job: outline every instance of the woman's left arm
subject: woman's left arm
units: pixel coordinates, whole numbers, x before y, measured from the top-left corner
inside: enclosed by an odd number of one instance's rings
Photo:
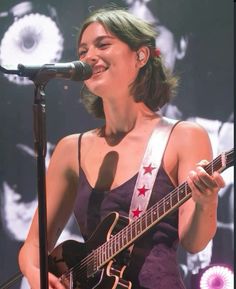
[[[187,182],[192,191],[192,197],[179,208],[179,238],[182,245],[189,253],[196,253],[204,249],[210,240],[214,237],[217,227],[218,192],[225,184],[221,175],[217,171],[211,176],[204,170],[204,166],[210,161],[212,160],[212,150],[210,140],[208,134],[203,128],[196,124],[187,122],[185,122],[178,128],[178,139],[183,140],[178,142],[177,151],[178,149],[178,183],[180,184],[187,180]]]

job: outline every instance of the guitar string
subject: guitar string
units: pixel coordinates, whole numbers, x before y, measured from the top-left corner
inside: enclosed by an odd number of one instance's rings
[[[100,246],[93,252],[92,252],[86,257],[78,264],[71,268],[61,276],[63,276],[63,278],[69,278],[71,273],[72,273],[77,276],[77,274],[86,272],[89,265],[94,261],[94,256],[95,258],[94,252],[102,251],[104,249],[106,250],[108,246],[111,242],[111,246],[114,239],[118,239],[121,238],[124,231],[132,232],[135,228],[136,223],[138,223],[138,221],[143,224],[143,221],[148,218],[152,213],[153,215],[153,211],[159,210],[161,208],[168,202],[175,197],[178,196],[179,192],[186,189],[187,187],[187,193],[190,193],[191,191],[188,192],[189,188],[186,182],[176,188],[162,199],[156,204],[146,211],[146,214],[141,216],[141,217],[134,222],[131,223],[115,235],[111,237],[108,241]],[[208,164],[205,168],[207,170],[211,168],[215,165],[216,166],[220,164],[221,166],[221,158],[220,160],[221,155],[220,154],[213,162]],[[164,207],[163,212],[165,209]]]

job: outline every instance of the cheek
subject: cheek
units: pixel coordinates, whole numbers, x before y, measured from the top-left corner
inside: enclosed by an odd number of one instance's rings
[[[129,56],[120,57],[120,61],[119,61],[113,65],[111,65],[111,72],[118,81],[122,79],[124,82],[125,83],[126,81],[130,83],[130,81],[133,81],[136,77],[138,73],[139,69],[138,65],[137,64],[137,60],[133,58],[135,57],[129,55]]]

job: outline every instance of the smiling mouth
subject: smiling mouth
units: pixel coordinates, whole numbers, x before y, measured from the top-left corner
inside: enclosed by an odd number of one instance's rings
[[[99,66],[101,67],[94,67],[93,70],[93,75],[96,75],[105,71],[109,68],[107,67],[103,67]]]

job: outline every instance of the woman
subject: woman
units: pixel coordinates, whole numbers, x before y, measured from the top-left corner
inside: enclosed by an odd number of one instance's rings
[[[155,46],[155,33],[151,26],[122,9],[102,9],[92,13],[83,24],[78,41],[78,53],[81,60],[91,65],[94,74],[85,83],[83,94],[86,107],[98,117],[105,117],[105,126],[84,133],[67,136],[58,143],[52,157],[47,174],[47,206],[48,248],[51,252],[70,215],[74,209],[84,238],[88,239],[100,221],[112,210],[128,217],[133,190],[144,152],[151,134],[163,117],[157,112],[159,108],[169,101],[176,85],[176,80],[167,73],[162,64],[161,57]],[[157,288],[161,289],[172,288],[184,288],[178,269],[176,254],[177,245],[179,241],[190,253],[201,251],[213,237],[216,231],[217,193],[224,184],[222,177],[216,172],[212,176],[208,175],[202,166],[212,157],[211,145],[207,134],[204,129],[190,122],[179,122],[174,127],[169,138],[155,182],[150,205],[159,200],[177,186],[186,180],[192,190],[192,198],[185,202],[176,212],[165,218],[133,246],[129,265],[123,275],[124,279],[132,282],[132,288]],[[38,225],[37,214],[35,214],[28,236],[19,254],[19,262],[21,270],[28,280],[32,289],[39,288]],[[49,272],[49,288],[65,288],[60,280]]]

